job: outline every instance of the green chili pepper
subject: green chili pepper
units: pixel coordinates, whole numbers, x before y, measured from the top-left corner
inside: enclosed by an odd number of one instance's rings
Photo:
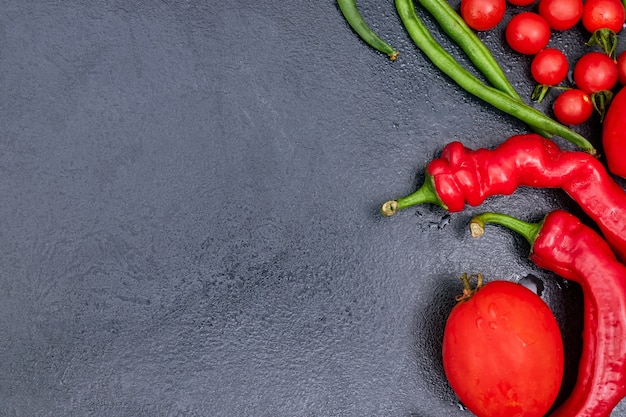
[[[502,111],[526,123],[534,128],[542,130],[552,135],[558,135],[592,154],[596,153],[595,148],[586,138],[563,125],[550,118],[540,111],[522,102],[495,88],[486,85],[463,67],[434,39],[416,13],[414,4],[412,0],[395,0],[396,8],[407,32],[419,49],[429,58],[432,63],[465,90]]]
[[[501,67],[490,51],[463,19],[449,4],[446,0],[418,0],[421,5],[434,17],[444,31],[466,54],[471,61],[494,87],[506,93],[512,97],[522,100],[518,93],[510,83]]]
[[[388,55],[391,60],[396,60],[399,52],[376,34],[366,23],[359,11],[356,4],[356,0],[337,0],[340,9],[346,20],[353,30],[370,46],[379,51]]]
[[[502,68],[486,45],[480,40],[474,31],[470,28],[462,17],[454,10],[446,0],[418,0],[421,5],[434,17],[444,31],[466,54],[470,60],[483,75],[492,86],[518,100],[523,101],[521,97],[512,85],[506,76]],[[537,128],[532,128],[535,132],[545,137],[551,137],[549,133]]]

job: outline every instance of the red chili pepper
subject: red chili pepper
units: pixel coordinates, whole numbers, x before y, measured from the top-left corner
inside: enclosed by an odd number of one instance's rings
[[[385,203],[381,210],[384,215],[391,216],[399,210],[416,204],[427,203],[436,204],[452,212],[463,210],[466,204],[477,206],[490,196],[511,194],[520,186],[548,188],[561,188],[580,205],[583,210],[597,223],[605,237],[622,260],[626,260],[626,192],[610,176],[599,160],[585,152],[562,150],[552,141],[535,134],[511,136],[494,150],[481,149],[472,150],[465,147],[459,142],[453,142],[445,146],[441,157],[432,161],[427,167],[427,177],[423,186],[411,195]]]
[[[473,236],[478,237],[484,232],[485,223],[496,223],[507,227],[523,235],[531,245],[530,259],[538,266],[552,271],[566,279],[580,283],[583,293],[584,307],[583,348],[576,385],[568,398],[549,417],[608,417],[613,409],[626,395],[626,267],[618,261],[608,245],[600,236],[574,216],[560,209],[548,214],[539,224],[531,224],[506,215],[495,213],[484,213],[473,218],[469,226]]]
[[[612,99],[603,121],[602,140],[604,151],[606,157],[609,170],[615,174],[626,178],[626,88],[622,88]]]

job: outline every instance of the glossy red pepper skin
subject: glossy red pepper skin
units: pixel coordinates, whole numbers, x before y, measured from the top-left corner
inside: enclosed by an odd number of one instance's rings
[[[580,284],[583,290],[584,308],[583,349],[580,362],[577,382],[569,398],[553,413],[550,417],[600,417],[609,416],[614,407],[626,396],[626,267],[618,261],[607,243],[595,232],[574,216],[564,211],[557,210],[546,217],[542,227],[535,240],[530,258],[537,266],[550,270],[565,278]]]
[[[626,88],[622,88],[613,98],[605,115],[602,127],[602,140],[604,152],[609,170],[616,175],[626,178]]]
[[[549,417],[608,417],[613,409],[626,395],[626,266],[619,262],[609,246],[597,233],[574,216],[562,210],[556,210],[546,216],[540,224],[529,224],[508,216],[496,213],[484,213],[473,218],[469,225],[474,237],[482,236],[486,222],[503,225],[522,234],[531,244],[530,259],[538,266],[554,272],[564,278],[579,283],[583,291],[584,307],[583,346],[576,384],[568,397]]]
[[[555,143],[536,134],[512,136],[493,150],[482,149],[470,150],[458,142],[452,142],[445,147],[440,158],[433,160],[427,167],[427,172],[432,180],[436,193],[446,209],[452,212],[463,210],[466,204],[477,206],[490,196],[511,194],[520,186],[548,188],[561,188],[597,223],[605,237],[622,260],[626,260],[626,192],[610,176],[600,161],[587,153],[561,150]]]

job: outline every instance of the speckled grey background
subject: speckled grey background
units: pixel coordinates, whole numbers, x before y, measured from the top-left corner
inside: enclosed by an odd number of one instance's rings
[[[436,71],[412,45],[399,22],[392,1],[358,1],[367,20],[402,51],[395,63],[365,46],[346,25],[334,1],[199,1],[1,0],[0,11],[0,416],[320,416],[398,416],[411,417],[468,416],[447,386],[439,357],[443,324],[459,288],[458,276],[465,272],[481,272],[489,279],[518,280],[533,274],[545,283],[544,299],[553,307],[568,343],[568,379],[575,375],[581,302],[579,290],[527,261],[528,246],[516,236],[495,228],[482,239],[472,239],[465,228],[471,214],[494,209],[535,221],[557,206],[580,213],[561,191],[522,189],[510,197],[493,197],[483,206],[449,216],[433,206],[410,209],[389,220],[377,214],[381,202],[412,191],[423,179],[423,167],[449,140],[461,139],[469,146],[493,147],[510,135],[527,131],[522,124],[467,95]],[[515,55],[501,43],[501,28],[483,36],[525,97],[531,94],[527,58]],[[582,54],[582,31],[554,36],[553,45],[565,45],[573,56]],[[597,132],[592,125],[581,128],[598,144]],[[620,405],[613,416],[626,416],[626,405]]]

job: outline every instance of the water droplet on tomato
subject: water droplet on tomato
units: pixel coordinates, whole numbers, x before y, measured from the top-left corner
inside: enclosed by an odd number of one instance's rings
[[[488,306],[488,312],[490,316],[492,319],[496,319],[498,316],[497,312],[497,308],[495,304],[494,303],[490,303]]]
[[[519,335],[517,335],[517,338],[520,342],[522,346],[523,347],[529,346],[527,345],[530,344]]]
[[[476,326],[478,330],[482,330],[484,325],[484,319],[483,319],[479,317],[479,318],[476,319]]]
[[[490,320],[489,325],[490,328],[495,330],[498,327],[496,322],[495,321],[491,321]]]

